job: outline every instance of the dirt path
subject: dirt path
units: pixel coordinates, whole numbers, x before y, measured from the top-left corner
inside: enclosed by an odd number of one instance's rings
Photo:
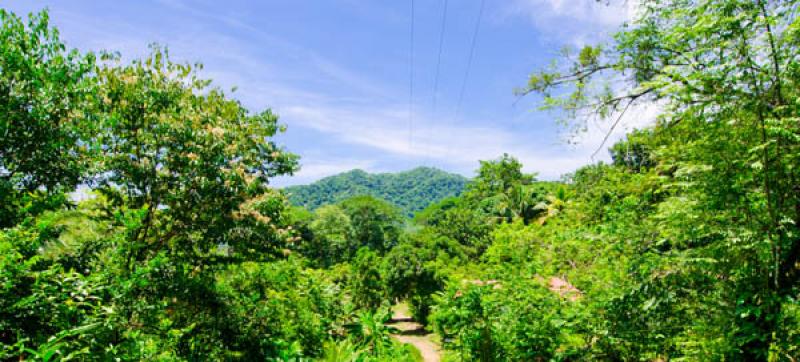
[[[432,334],[424,329],[422,325],[414,321],[409,312],[405,304],[398,304],[393,310],[393,317],[389,325],[399,330],[399,332],[391,336],[402,343],[411,344],[419,350],[424,362],[436,362],[440,361],[440,348],[432,339]]]

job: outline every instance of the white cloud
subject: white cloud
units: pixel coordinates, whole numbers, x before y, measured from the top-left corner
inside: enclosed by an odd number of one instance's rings
[[[661,105],[652,103],[633,104],[624,114],[616,113],[605,119],[592,119],[587,122],[588,126],[586,132],[580,134],[572,141],[576,142],[582,154],[587,154],[592,162],[597,161],[606,161],[610,160],[610,156],[606,150],[616,142],[625,137],[625,135],[635,129],[642,129],[652,126],[661,110]],[[618,119],[620,115],[622,117],[614,127],[614,124]],[[606,135],[608,136],[604,143]],[[596,153],[594,157],[591,156]]]
[[[497,127],[482,127],[459,125],[452,122],[437,122],[433,124],[430,119],[419,118],[415,120],[419,131],[424,123],[430,125],[424,132],[415,133],[409,144],[408,118],[402,107],[377,108],[360,105],[353,108],[315,104],[311,106],[297,105],[283,108],[281,115],[285,121],[289,123],[290,129],[300,127],[312,129],[332,135],[342,142],[370,147],[390,154],[447,165],[449,169],[468,175],[478,166],[478,160],[494,159],[506,152],[520,159],[528,171],[539,172],[542,178],[554,179],[581,166],[591,162],[591,155],[599,145],[607,129],[593,128],[580,139],[577,145],[547,145],[531,143],[529,135],[516,133]],[[619,127],[613,134],[606,146],[624,135],[625,127]],[[488,120],[480,123],[490,125],[495,122]],[[598,159],[607,158],[604,152]]]
[[[597,42],[605,39],[624,22],[632,19],[636,12],[638,1],[634,0],[613,0],[609,1],[583,0],[515,0],[508,2],[501,14],[507,16],[522,16],[528,18],[534,27],[550,38],[556,38],[576,46]]]
[[[596,125],[573,146],[562,144],[538,144],[531,140],[532,134],[524,134],[499,126],[492,120],[471,119],[468,124],[416,114],[414,132],[409,142],[407,103],[385,96],[392,92],[358,72],[330,61],[316,52],[272,35],[235,18],[204,12],[187,7],[179,0],[164,0],[168,5],[195,16],[245,31],[251,39],[239,39],[199,28],[185,35],[182,30],[171,34],[157,34],[139,29],[133,24],[119,23],[98,23],[78,14],[62,14],[61,21],[78,34],[85,47],[112,49],[139,56],[146,53],[146,44],[155,39],[171,46],[176,58],[190,61],[198,59],[207,62],[202,75],[211,78],[222,87],[239,86],[240,90],[234,95],[254,110],[273,105],[292,133],[304,128],[328,134],[341,144],[368,147],[376,152],[362,152],[338,158],[319,154],[301,153],[303,167],[295,177],[275,180],[276,185],[306,183],[322,177],[355,168],[382,172],[388,167],[378,161],[408,159],[410,167],[431,160],[435,165],[470,176],[478,166],[478,160],[494,159],[506,152],[518,157],[529,171],[538,171],[542,178],[554,179],[591,161],[591,155],[600,144],[610,124]],[[556,29],[575,39],[588,39],[593,29],[608,29],[620,24],[630,12],[617,6],[608,7],[590,0],[515,0],[510,8],[513,14],[528,16],[536,27]],[[281,67],[252,47],[253,39],[258,39],[258,46],[297,61],[289,68]],[[637,117],[633,109],[608,141],[606,147],[624,135],[625,128],[654,117]],[[339,84],[338,89],[348,89],[351,93],[339,94],[327,92],[310,84],[320,78]],[[607,159],[606,152],[600,152],[598,159]]]
[[[345,84],[351,90],[356,90],[372,96],[388,96],[387,90],[349,68],[328,60],[322,55],[312,49],[276,36],[265,30],[242,21],[234,16],[203,10],[179,0],[159,0],[164,4],[180,11],[191,14],[196,17],[223,24],[228,27],[242,31],[255,39],[261,48],[268,49],[273,53],[281,53],[296,60],[296,69],[304,69],[303,75],[313,75],[309,78],[320,76],[338,84]],[[201,39],[195,36],[186,39],[182,42],[198,49],[208,49],[207,40],[208,36],[214,37],[216,34],[208,32]],[[217,48],[227,50],[223,52],[216,52],[223,56],[230,51],[229,46],[233,44],[238,44],[245,41],[240,39],[229,39],[228,41],[219,43]],[[253,61],[246,59],[239,59],[241,63],[252,64]],[[263,73],[263,69],[258,70]]]
[[[315,104],[310,106],[298,105],[283,108],[281,114],[292,126],[300,126],[331,134],[343,141],[369,146],[399,155],[415,157],[433,156],[454,160],[458,162],[467,160],[475,162],[474,154],[472,150],[506,144],[510,141],[510,134],[502,130],[485,127],[431,125],[431,120],[417,118],[414,122],[416,132],[409,141],[409,132],[408,117],[403,105],[391,105],[384,107],[371,107],[366,105],[344,106],[339,105],[331,106]]]
[[[315,155],[303,155],[301,162],[301,168],[294,176],[284,176],[273,179],[271,183],[276,186],[281,187],[300,184],[307,184],[324,177],[333,175],[354,169],[361,169],[367,171],[374,171],[375,162],[370,160],[347,158],[337,158]]]
[[[592,25],[613,26],[617,26],[628,17],[628,7],[620,2],[608,3],[603,1],[583,0],[518,0],[513,3],[517,10],[528,14],[535,23],[542,24],[549,23],[558,19],[571,19],[579,21],[586,25],[587,22]]]

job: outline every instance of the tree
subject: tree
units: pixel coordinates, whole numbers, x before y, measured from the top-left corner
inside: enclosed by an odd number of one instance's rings
[[[415,221],[421,226],[425,226],[433,230],[435,234],[446,236],[464,246],[467,254],[476,257],[481,255],[491,241],[490,235],[492,224],[488,216],[464,198],[446,199],[439,203],[431,205],[415,217]]]
[[[32,15],[25,22],[13,13],[0,9],[0,254],[0,277],[3,281],[0,292],[0,359],[13,359],[34,354],[41,358],[58,355],[65,359],[85,357],[89,353],[79,347],[88,343],[78,340],[98,327],[97,320],[104,314],[99,310],[102,291],[100,278],[87,275],[93,258],[87,254],[93,253],[96,240],[86,235],[97,226],[79,213],[62,209],[74,206],[65,195],[91,175],[95,165],[96,147],[94,142],[96,115],[93,111],[92,98],[96,85],[94,74],[95,58],[93,54],[70,50],[61,42],[57,30],[50,26],[47,11]],[[50,245],[63,243],[80,251],[68,256],[52,253]],[[67,230],[74,233],[71,239],[66,237]]]
[[[352,227],[353,233],[351,237],[358,243],[358,247],[365,246],[380,253],[382,253],[390,249],[397,243],[403,222],[402,217],[396,208],[384,201],[368,196],[357,196],[341,202],[340,206],[349,217]]]
[[[342,303],[344,299],[340,289],[325,275],[303,266],[303,260],[291,257],[286,260],[263,263],[244,263],[231,265],[218,275],[219,281],[216,285],[213,295],[223,306],[214,311],[220,315],[212,318],[217,322],[212,331],[227,334],[219,337],[226,344],[226,348],[243,359],[254,360],[270,360],[288,354],[292,358],[317,355],[322,352],[322,345],[329,337],[329,332],[335,328],[339,317],[343,312]]]
[[[0,227],[12,226],[25,214],[57,208],[67,201],[59,193],[70,192],[88,176],[93,166],[93,153],[96,149],[94,139],[97,116],[92,110],[92,96],[95,87],[94,66],[95,58],[92,53],[82,54],[75,50],[67,51],[56,30],[49,25],[49,16],[47,12],[32,15],[26,23],[13,13],[0,9],[0,214]]]
[[[182,256],[198,264],[222,243],[230,245],[236,254],[260,257],[265,251],[276,248],[274,235],[288,235],[286,229],[275,229],[279,211],[285,207],[280,196],[268,188],[268,178],[291,172],[296,165],[295,156],[284,151],[268,139],[281,130],[275,115],[269,111],[253,115],[218,89],[208,88],[209,82],[198,78],[191,65],[172,63],[165,49],[154,47],[152,55],[144,60],[136,60],[129,66],[119,67],[113,57],[106,56],[107,63],[99,69],[101,112],[107,117],[101,140],[104,147],[102,167],[103,173],[99,180],[99,189],[110,199],[118,214],[116,218],[134,217],[127,236],[126,267],[166,250],[180,250]]]
[[[275,115],[268,111],[252,115],[237,102],[199,78],[193,66],[171,62],[165,49],[155,47],[148,58],[122,66],[114,55],[105,55],[98,69],[98,113],[102,121],[98,140],[103,146],[96,188],[108,202],[99,218],[119,231],[106,239],[105,268],[114,297],[109,307],[115,310],[107,343],[133,349],[143,340],[179,355],[194,356],[221,353],[216,344],[190,342],[213,338],[219,327],[219,300],[212,298],[217,274],[227,266],[237,262],[275,260],[294,236],[288,226],[287,202],[280,193],[268,188],[269,177],[291,172],[295,166],[295,157],[276,146],[270,139],[281,130]],[[125,337],[114,330],[125,331],[134,328],[137,323],[162,326],[137,335],[141,340]]]
[[[654,227],[673,245],[692,245],[680,250],[672,249],[676,257],[712,259],[716,285],[735,298],[736,312],[720,306],[717,316],[737,326],[730,341],[735,359],[762,360],[788,347],[777,321],[784,319],[782,308],[790,307],[798,286],[800,274],[800,199],[797,185],[800,139],[796,121],[800,112],[791,100],[796,98],[800,73],[796,60],[800,52],[800,28],[796,19],[797,1],[708,0],[699,2],[676,0],[652,0],[639,2],[638,17],[618,32],[608,46],[586,46],[577,54],[568,51],[566,63],[533,74],[524,92],[543,93],[546,106],[562,109],[567,116],[597,115],[612,119],[612,129],[621,122],[626,111],[643,103],[657,103],[663,110],[651,136],[660,172],[667,178]],[[686,278],[704,278],[702,270],[685,267]],[[579,117],[574,128],[583,130],[587,117]]]
[[[365,309],[373,312],[388,302],[385,284],[380,274],[380,268],[381,260],[379,255],[373,250],[367,247],[363,247],[358,250],[350,265],[351,269],[349,283],[349,290],[351,293],[353,303],[356,308]]]
[[[615,143],[609,150],[614,165],[623,166],[633,172],[641,172],[646,169],[653,167],[655,163],[652,155],[652,151],[647,143],[650,136],[650,132],[642,130],[637,130],[626,135],[626,140]]]
[[[343,261],[350,260],[359,246],[355,238],[352,238],[353,230],[349,216],[338,205],[327,205],[321,207],[314,211],[314,219],[310,224],[310,228],[313,233],[312,240],[310,240],[308,254],[320,260],[322,265],[329,266],[335,263]]]
[[[313,234],[310,225],[314,217],[313,213],[303,207],[297,206],[291,206],[287,211],[287,222],[291,227],[295,235],[295,242],[292,246],[299,249],[304,252],[309,251],[303,249],[306,245],[301,244],[303,241],[312,240]]]
[[[527,224],[547,212],[547,200],[545,192],[539,185],[514,185],[505,192],[498,195],[492,198],[493,208],[493,212],[498,220],[508,222],[519,220]]]
[[[468,197],[478,198],[482,198],[507,192],[511,188],[516,185],[528,185],[535,179],[535,175],[531,174],[526,174],[522,172],[522,164],[515,158],[507,154],[504,154],[496,160],[484,161],[480,161],[480,166],[477,172],[477,175],[468,186],[467,191]]]
[[[410,308],[415,320],[423,324],[427,324],[427,320],[433,300],[433,295],[443,289],[448,271],[456,267],[466,259],[462,246],[452,239],[440,234],[429,228],[424,228],[417,233],[406,235],[398,245],[386,254],[382,261],[381,274],[390,297],[395,300],[409,299]]]
[[[545,196],[541,187],[534,185],[535,174],[525,174],[522,170],[522,164],[512,156],[505,154],[496,160],[488,161],[481,161],[477,176],[468,186],[466,197],[471,204],[481,210],[496,222],[510,222],[516,220],[521,220],[527,224],[545,211]]]

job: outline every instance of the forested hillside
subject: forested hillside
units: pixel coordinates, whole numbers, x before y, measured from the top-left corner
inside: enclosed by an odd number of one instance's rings
[[[368,195],[385,200],[398,207],[407,215],[412,215],[433,203],[449,197],[457,196],[463,189],[468,180],[462,176],[427,167],[419,167],[405,172],[372,174],[359,170],[353,170],[324,178],[309,185],[286,187],[286,191],[292,204],[313,210],[323,205],[337,203],[353,196]]]
[[[127,62],[117,54],[68,50],[44,11],[25,19],[2,9],[0,32],[0,360],[183,361],[421,361],[422,355],[394,328],[393,307],[406,304],[418,328],[412,334],[442,348],[429,360],[472,361],[800,361],[800,63],[799,1],[707,0],[641,0],[639,14],[606,44],[567,51],[552,65],[532,73],[519,95],[533,95],[579,133],[594,116],[619,124],[627,110],[642,103],[658,105],[659,117],[653,124],[607,146],[612,162],[587,164],[555,182],[541,182],[510,154],[476,162],[476,176],[466,183],[431,169],[418,169],[403,176],[370,176],[356,171],[320,183],[307,207],[291,205],[283,191],[269,187],[271,178],[296,172],[299,158],[274,141],[284,128],[271,110],[252,111],[202,77],[195,65],[173,62],[164,48],[152,45],[150,56]],[[347,183],[401,197],[404,190],[431,190],[430,175],[464,187],[462,192],[431,204],[408,220],[407,212],[444,195],[420,192],[400,207],[376,197],[354,193],[321,200]],[[78,202],[67,196],[83,185],[89,197]]]

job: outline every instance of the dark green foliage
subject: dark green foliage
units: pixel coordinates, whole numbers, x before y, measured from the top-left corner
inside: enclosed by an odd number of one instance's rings
[[[537,182],[512,155],[482,162],[474,181],[423,168],[398,175],[372,176],[356,171],[299,189],[311,211],[289,205],[284,193],[268,187],[270,177],[293,172],[297,159],[271,141],[282,128],[270,110],[254,114],[196,75],[197,66],[171,63],[166,50],[155,46],[150,57],[125,64],[106,54],[98,65],[91,54],[67,53],[42,12],[27,22],[3,11],[0,51],[0,182],[0,360],[241,360],[418,361],[420,356],[393,340],[388,306],[405,298],[415,318],[437,332],[450,358],[486,361],[602,360],[625,361],[791,361],[800,359],[800,220],[798,101],[800,26],[796,19],[797,2],[644,0],[637,19],[618,33],[610,45],[584,47],[563,67],[555,66],[531,76],[528,91],[543,93],[546,104],[574,117],[588,110],[602,117],[617,115],[641,100],[659,101],[661,117],[652,127],[632,133],[610,148],[613,163],[584,166],[560,182]],[[65,195],[86,181],[91,199],[72,206]],[[416,213],[413,223],[402,214]]]
[[[504,193],[506,193],[514,187],[528,185],[534,181],[536,175],[526,174],[522,171],[522,164],[515,157],[505,154],[495,160],[485,161],[480,161],[480,166],[478,170],[478,174],[468,187],[467,197],[474,199],[482,199]]]
[[[403,220],[398,210],[390,204],[381,200],[368,196],[359,196],[344,200],[339,206],[349,218],[352,233],[349,237],[351,241],[356,243],[355,248],[367,247],[380,253],[387,251],[397,244],[403,225]]]
[[[651,167],[656,166],[652,154],[652,150],[650,150],[646,140],[650,135],[648,131],[635,130],[627,135],[626,140],[618,142],[612,146],[609,150],[614,165],[623,166],[633,172],[640,172]]]
[[[490,217],[466,201],[454,198],[444,200],[427,208],[415,217],[415,221],[421,225],[430,227],[438,234],[448,237],[466,247],[469,254],[474,256],[482,253],[490,242],[489,234],[491,230]]]
[[[800,272],[800,200],[797,186],[799,143],[797,121],[798,48],[797,1],[754,1],[716,0],[697,2],[652,0],[641,2],[637,19],[621,29],[601,52],[585,51],[531,77],[528,90],[544,94],[546,106],[561,109],[568,117],[589,113],[605,117],[620,117],[631,107],[654,101],[661,105],[662,115],[650,131],[632,133],[625,142],[613,147],[614,167],[598,166],[576,174],[576,186],[590,194],[583,198],[586,230],[630,256],[624,288],[628,293],[608,301],[611,325],[607,347],[618,346],[616,358],[739,360],[798,359],[778,322],[797,297]],[[630,309],[644,312],[643,319],[616,315]],[[571,123],[578,129],[585,128],[586,117]]]
[[[299,244],[299,249],[303,254],[325,267],[351,260],[359,248],[365,247],[382,254],[396,245],[403,230],[403,218],[395,207],[384,201],[368,196],[358,196],[343,201],[337,205],[326,205],[317,209],[310,215],[311,219],[307,225],[307,234]]]
[[[353,303],[356,307],[374,311],[380,307],[385,306],[389,302],[385,283],[380,273],[380,266],[381,260],[375,251],[365,247],[358,250],[351,264],[350,278],[348,281],[348,288],[351,294]]]
[[[566,323],[559,315],[559,303],[557,297],[537,283],[530,281],[508,279],[500,282],[471,281],[465,284],[459,283],[450,286],[446,292],[440,295],[437,310],[431,317],[435,329],[448,343],[448,347],[461,352],[462,356],[470,360],[483,361],[495,361],[499,360],[518,361],[548,360],[556,356],[556,349],[563,340],[561,333],[562,328]]]
[[[249,360],[259,360],[274,356],[288,349],[293,349],[297,356],[319,355],[323,349],[322,343],[330,337],[330,331],[342,328],[339,318],[343,311],[341,303],[343,299],[338,286],[327,280],[323,273],[304,268],[298,260],[291,260],[269,263],[247,263],[231,267],[220,275],[218,286],[219,300],[222,305],[218,312],[220,316],[208,316],[217,324],[210,327],[225,333],[222,337],[228,340],[236,357]]]
[[[0,331],[0,344],[3,348],[0,352],[0,356],[7,358],[14,355],[13,349],[25,347],[35,348],[50,337],[78,326],[92,316],[94,309],[98,307],[96,300],[99,290],[97,283],[88,280],[82,274],[66,270],[61,266],[36,255],[43,242],[42,234],[31,228],[18,227],[5,231],[0,237],[0,250],[3,256],[0,260],[0,278],[3,282],[3,286],[0,290]]]
[[[410,216],[437,201],[460,194],[467,182],[466,178],[460,175],[452,174],[433,168],[421,167],[412,170],[398,173],[370,174],[360,170],[354,170],[325,178],[309,185],[288,187],[284,190],[289,193],[289,198],[292,203],[312,210],[324,205],[337,203],[354,196],[367,195],[388,201],[401,209],[404,214]]]
[[[365,311],[358,314],[357,318],[347,326],[348,338],[338,342],[330,341],[325,346],[321,361],[336,362],[348,361],[359,362],[386,361],[415,362],[423,361],[418,351],[412,346],[400,343],[392,338],[390,333],[397,332],[385,324],[391,319],[389,314],[385,311]]]
[[[312,216],[313,220],[309,224],[310,235],[304,238],[300,250],[311,259],[319,261],[321,265],[328,266],[345,261],[350,260],[361,245],[355,236],[355,232],[349,215],[345,213],[343,209],[337,205],[326,205],[315,210]]]
[[[536,220],[548,214],[548,204],[547,193],[551,191],[553,183],[537,182],[534,174],[525,174],[522,170],[522,164],[512,156],[505,154],[498,159],[489,161],[481,161],[477,176],[468,186],[464,196],[467,208],[481,210],[485,216],[498,223],[520,220],[527,224]]]
[[[412,316],[421,323],[426,324],[428,315],[433,301],[433,294],[442,290],[449,270],[456,267],[467,259],[462,245],[447,236],[439,234],[430,229],[424,229],[417,233],[411,234],[404,239],[383,258],[382,276],[391,297],[399,300],[409,299]]]
[[[75,50],[68,51],[59,38],[57,31],[49,26],[49,15],[45,12],[32,16],[25,22],[13,13],[0,9],[0,113],[0,183],[0,227],[11,227],[26,215],[59,207],[66,200],[51,196],[60,192],[68,192],[85,179],[91,168],[91,155],[95,150],[93,134],[97,119],[91,108],[96,84],[93,74],[95,59],[93,54],[82,54]]]

